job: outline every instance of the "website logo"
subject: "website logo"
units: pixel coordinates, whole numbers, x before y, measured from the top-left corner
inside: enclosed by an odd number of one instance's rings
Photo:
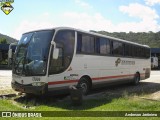
[[[2,117],[11,117],[11,112],[2,112]]]
[[[10,12],[14,9],[12,5],[10,4],[14,3],[14,0],[0,0],[0,3],[1,9],[6,15],[10,14]]]

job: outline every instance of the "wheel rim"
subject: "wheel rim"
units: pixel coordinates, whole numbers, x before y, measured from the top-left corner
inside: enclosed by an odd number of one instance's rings
[[[86,93],[88,88],[87,89],[87,84],[85,83],[81,83],[81,85],[80,85],[82,89],[83,94],[85,94]]]

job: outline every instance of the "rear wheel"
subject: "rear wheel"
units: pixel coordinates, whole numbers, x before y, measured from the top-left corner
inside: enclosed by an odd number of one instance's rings
[[[140,81],[140,74],[138,73],[136,73],[133,81],[133,85],[138,85]]]
[[[81,78],[78,84],[78,88],[79,86],[81,90],[82,88],[82,93],[83,95],[87,95],[88,94],[90,89],[89,84],[89,83],[86,78]]]

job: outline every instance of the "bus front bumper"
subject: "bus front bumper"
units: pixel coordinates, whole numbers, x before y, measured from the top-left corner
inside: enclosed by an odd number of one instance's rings
[[[47,93],[48,87],[48,85],[46,84],[42,86],[32,86],[32,84],[27,85],[23,85],[16,82],[12,82],[11,84],[13,89],[16,91],[24,93],[28,93],[38,95],[45,95],[43,94]]]

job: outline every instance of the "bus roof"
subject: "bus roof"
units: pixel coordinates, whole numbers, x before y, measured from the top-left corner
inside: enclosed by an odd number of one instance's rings
[[[133,42],[125,40],[122,39],[109,36],[98,33],[86,31],[74,28],[68,27],[54,27],[56,28],[45,29],[41,29],[28,32],[24,33],[25,35],[27,33],[40,31],[45,30],[61,30],[65,29],[74,30],[80,32],[82,32],[88,34],[94,35],[100,37],[102,37],[110,39],[117,41],[124,42],[130,44],[132,44],[144,47],[151,48],[147,45],[145,45]]]

